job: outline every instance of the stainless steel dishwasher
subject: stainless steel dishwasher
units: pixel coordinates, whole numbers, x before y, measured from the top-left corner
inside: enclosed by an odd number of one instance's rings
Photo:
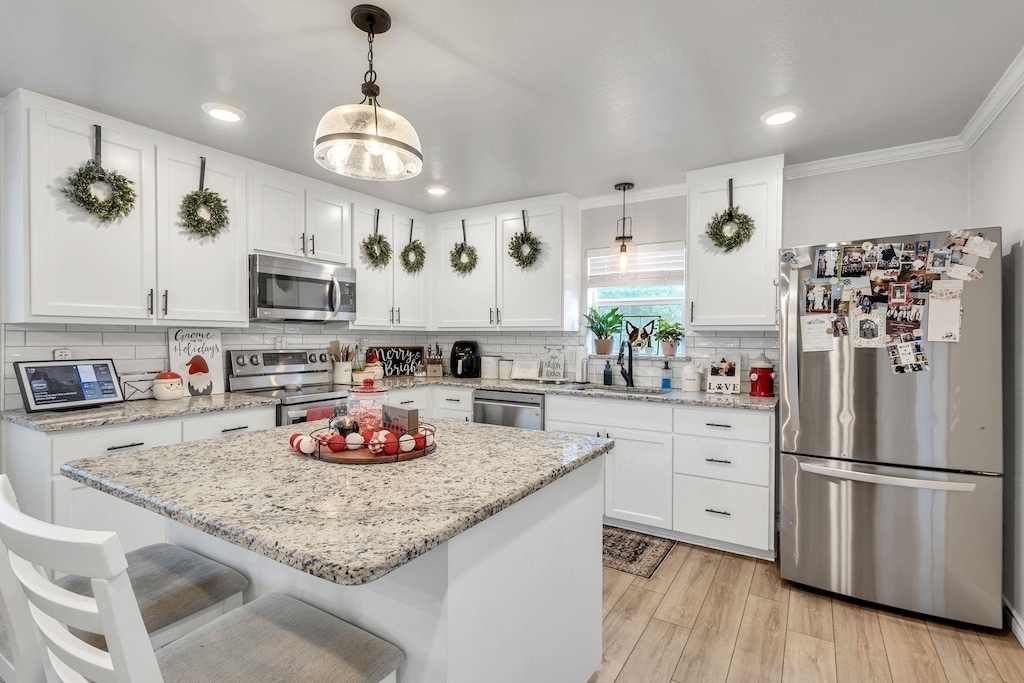
[[[474,422],[538,430],[544,430],[544,394],[477,389],[474,393]]]

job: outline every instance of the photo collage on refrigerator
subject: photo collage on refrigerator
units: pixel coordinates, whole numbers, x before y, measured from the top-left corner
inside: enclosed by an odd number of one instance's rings
[[[959,342],[963,311],[961,305],[964,283],[982,279],[979,260],[991,258],[997,243],[969,231],[953,231],[939,245],[928,241],[849,244],[817,247],[810,263],[813,277],[803,281],[800,302],[800,328],[801,350],[807,352],[832,352],[838,343],[849,343],[854,348],[885,348],[894,374],[922,372],[929,369],[925,342]],[[805,256],[798,267],[807,263]]]

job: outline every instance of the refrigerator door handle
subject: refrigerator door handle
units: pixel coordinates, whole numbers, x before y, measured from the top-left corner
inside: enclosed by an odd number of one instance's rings
[[[960,491],[967,492],[974,491],[976,487],[975,483],[938,481],[876,474],[829,467],[800,461],[800,469],[803,471],[833,478],[918,489],[925,489],[945,491]]]

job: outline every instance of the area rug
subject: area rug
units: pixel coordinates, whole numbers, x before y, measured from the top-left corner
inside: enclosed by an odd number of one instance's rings
[[[603,566],[647,579],[651,577],[674,546],[676,542],[640,533],[608,526],[603,526]]]

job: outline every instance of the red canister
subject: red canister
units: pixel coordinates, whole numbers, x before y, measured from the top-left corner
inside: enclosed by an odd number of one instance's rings
[[[750,395],[757,397],[774,397],[774,380],[776,375],[773,362],[763,354],[752,360],[749,374],[749,378],[751,382],[751,388]]]

